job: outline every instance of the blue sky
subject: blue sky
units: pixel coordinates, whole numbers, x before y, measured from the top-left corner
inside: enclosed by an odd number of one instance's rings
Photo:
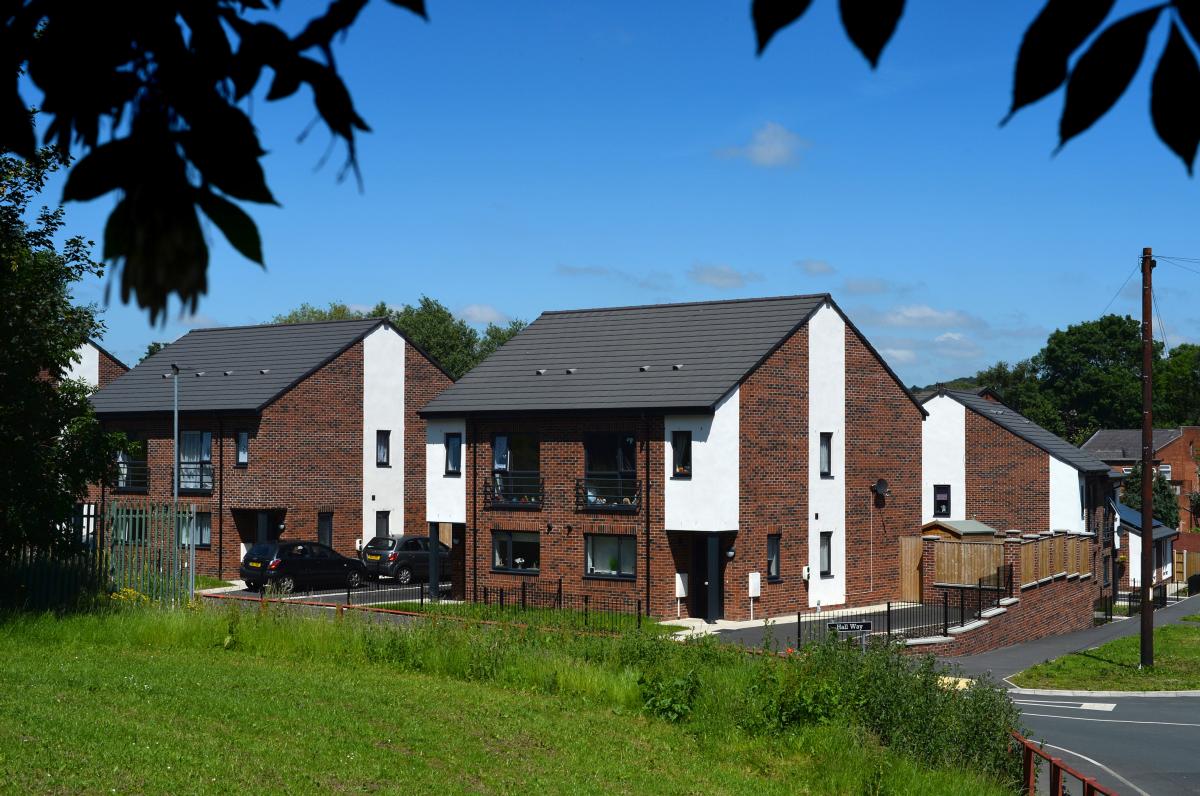
[[[762,59],[755,58],[748,2],[457,3],[429,0],[430,23],[376,0],[338,50],[340,66],[371,132],[359,141],[364,188],[335,180],[342,150],[317,169],[330,141],[323,129],[296,141],[314,113],[306,91],[280,104],[256,100],[252,108],[265,145],[267,178],[283,208],[248,207],[261,227],[268,266],[265,271],[237,256],[211,227],[210,291],[192,318],[173,308],[166,326],[151,327],[145,313],[112,299],[105,312],[108,348],[132,364],[151,340],[171,340],[195,326],[262,322],[303,302],[405,303],[428,293],[473,322],[535,317],[540,310],[830,291],[908,384],[945,379],[1036,352],[1050,330],[1100,315],[1147,244],[1168,255],[1199,256],[1196,183],[1154,135],[1148,117],[1148,82],[1166,33],[1161,23],[1130,93],[1097,126],[1054,156],[1061,91],[1021,113],[1004,129],[1013,63],[1022,33],[1041,3],[912,3],[875,73],[844,36],[833,0],[817,0],[802,21],[778,35]],[[1163,263],[1155,273],[1168,344],[1200,338],[1200,314],[1190,308],[1200,277]],[[67,208],[69,229],[99,240],[113,198]],[[106,278],[80,288],[78,299],[103,303]],[[1111,309],[1136,313],[1137,292],[1131,282]],[[1117,15],[1145,3],[1118,3]]]

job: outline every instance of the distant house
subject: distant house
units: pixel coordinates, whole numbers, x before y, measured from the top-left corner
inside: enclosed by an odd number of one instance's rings
[[[923,405],[930,414],[923,425],[922,468],[922,523],[973,520],[1002,531],[1092,533],[1099,539],[1106,584],[1111,574],[1112,483],[1109,466],[1094,455],[1063,440],[1000,402],[991,391],[974,392],[943,389],[926,399]]]
[[[1178,498],[1180,520],[1179,531],[1200,525],[1200,520],[1192,515],[1190,494],[1198,491],[1196,454],[1200,439],[1200,426],[1185,426],[1178,428],[1154,429],[1153,436],[1155,471],[1169,482]],[[1120,472],[1129,475],[1133,466],[1141,460],[1141,429],[1101,429],[1083,444],[1084,449]]]
[[[1118,501],[1115,505],[1117,516],[1117,537],[1118,557],[1126,560],[1120,568],[1120,584],[1123,589],[1138,588],[1141,583],[1141,554],[1144,549],[1141,512]],[[1168,527],[1155,518],[1153,525],[1154,562],[1153,566],[1154,578],[1151,586],[1172,580],[1174,558],[1173,545],[1180,535],[1179,530]]]
[[[128,366],[107,351],[93,340],[89,340],[75,350],[75,358],[63,374],[63,378],[81,381],[94,389],[104,387],[129,370]],[[42,377],[49,378],[49,373],[43,370]]]
[[[159,502],[171,500],[173,463],[173,380],[163,376],[179,366],[180,445],[179,498],[197,510],[197,571],[222,577],[234,576],[247,545],[280,537],[319,540],[351,555],[360,541],[379,533],[429,533],[424,518],[425,426],[416,411],[452,381],[439,366],[384,319],[195,329],[99,390],[91,399],[106,429],[123,431],[136,443],[133,452],[120,458],[115,482],[94,488],[93,502],[146,499]]]
[[[467,594],[478,600],[484,589],[561,589],[570,594],[643,600],[651,615],[740,619],[778,615],[813,606],[878,604],[894,598],[898,587],[899,536],[913,534],[920,519],[919,478],[922,408],[829,295],[770,298],[548,312],[423,408],[428,423],[427,520],[465,529]]]

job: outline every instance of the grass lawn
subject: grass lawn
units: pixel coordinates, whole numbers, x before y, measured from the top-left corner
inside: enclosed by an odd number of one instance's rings
[[[1010,678],[1019,687],[1076,690],[1118,690],[1133,691],[1200,690],[1200,626],[1181,624],[1155,628],[1154,665],[1150,670],[1139,670],[1140,640],[1137,634],[1115,640],[1095,649],[1076,652],[1031,668]],[[1185,618],[1191,621],[1200,621],[1198,615]]]
[[[232,586],[231,582],[219,579],[211,576],[203,575],[197,575],[195,581],[195,585],[197,589],[208,589]]]
[[[413,671],[364,659],[348,639],[382,638],[330,620],[248,615],[237,624],[214,611],[165,613],[126,611],[97,616],[0,618],[0,792],[315,792],[421,790],[442,793],[777,793],[1002,794],[1000,786],[955,767],[930,768],[882,747],[862,733],[834,723],[809,725],[782,736],[749,736],[733,728],[723,733],[698,732],[648,716],[607,699],[553,693]]]
[[[516,607],[450,602],[432,603],[412,600],[387,603],[370,606],[376,608],[457,616],[472,619],[585,630],[590,629],[601,631],[622,632],[637,629],[637,616],[632,614],[606,613],[593,613],[585,616],[584,612],[558,609],[522,609]],[[643,616],[641,622],[641,631],[668,635],[687,628],[685,626],[658,622]]]

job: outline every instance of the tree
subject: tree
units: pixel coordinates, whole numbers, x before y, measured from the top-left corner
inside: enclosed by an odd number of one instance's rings
[[[166,347],[170,343],[161,341],[152,341],[147,346],[146,350],[141,359],[144,360]]]
[[[1200,425],[1200,346],[1186,343],[1173,348],[1156,368],[1154,383],[1154,417],[1156,426]]]
[[[260,160],[265,155],[247,107],[267,68],[273,76],[264,99],[277,102],[309,87],[318,118],[347,151],[338,179],[357,172],[356,134],[369,131],[336,67],[332,42],[353,25],[369,0],[335,0],[293,35],[269,20],[282,1],[246,0],[157,0],[151,3],[54,3],[49,0],[21,0],[7,4],[0,35],[12,72],[0,91],[0,153],[12,152],[30,161],[36,156],[35,130],[21,86],[22,74],[40,95],[37,105],[49,120],[44,137],[64,157],[81,154],[64,187],[64,200],[89,201],[116,191],[119,195],[105,228],[103,257],[121,267],[121,300],[135,299],[156,320],[173,294],[194,310],[207,285],[208,252],[197,214],[202,211],[242,255],[262,265],[264,258],[256,224],[235,202],[274,203]],[[1200,134],[1200,116],[1192,111],[1200,95],[1200,70],[1184,30],[1200,41],[1200,4],[1193,0],[1156,3],[1101,28],[1115,0],[1049,0],[1025,33],[1018,53],[1009,116],[1066,85],[1059,127],[1059,147],[1097,122],[1125,92],[1141,62],[1151,30],[1165,16],[1171,33],[1152,80],[1151,116],[1157,136],[1192,169]],[[843,28],[874,69],[900,22],[905,0],[839,0]],[[751,16],[760,55],[780,31],[803,16],[812,0],[751,0]],[[424,0],[389,0],[424,18]],[[1071,64],[1072,55],[1091,39],[1085,51]]]
[[[481,362],[526,326],[524,321],[513,319],[505,326],[489,323],[482,335],[464,321],[455,317],[444,304],[423,295],[416,306],[406,304],[395,310],[382,301],[367,311],[356,310],[343,303],[331,302],[326,309],[306,303],[291,311],[277,316],[272,321],[276,323],[291,323],[368,318],[387,318],[411,341],[438,361],[453,378],[457,379]]]
[[[1157,471],[1154,475],[1153,490],[1153,515],[1156,520],[1171,528],[1179,528],[1179,509],[1177,497],[1168,481]],[[1137,462],[1124,480],[1122,487],[1122,500],[1127,506],[1140,511],[1142,507],[1142,469],[1141,462]]]
[[[0,156],[0,294],[5,296],[6,310],[0,317],[0,384],[0,451],[0,554],[24,548],[61,549],[74,543],[68,526],[76,504],[85,495],[88,484],[102,480],[110,471],[123,438],[103,432],[89,404],[89,387],[65,377],[81,346],[104,330],[92,307],[73,305],[69,288],[85,276],[100,274],[101,266],[90,258],[90,241],[70,236],[58,248],[55,242],[63,228],[63,210],[42,208],[32,223],[26,221],[33,201],[60,162],[46,149],[27,161]]]

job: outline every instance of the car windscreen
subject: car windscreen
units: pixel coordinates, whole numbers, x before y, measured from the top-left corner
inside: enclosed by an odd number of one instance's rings
[[[383,537],[375,537],[367,543],[366,548],[372,550],[391,550],[395,548],[396,544],[396,540],[391,538]]]
[[[258,558],[275,558],[276,545],[267,543],[259,543],[252,546],[247,557]]]

